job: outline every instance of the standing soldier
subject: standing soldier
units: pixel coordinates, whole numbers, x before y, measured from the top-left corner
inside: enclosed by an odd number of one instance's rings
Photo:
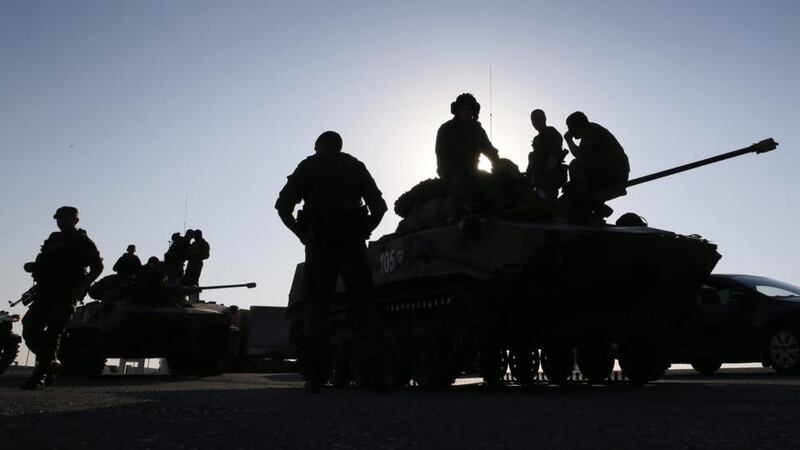
[[[600,125],[589,121],[584,112],[576,111],[565,119],[569,131],[564,135],[570,151],[575,158],[570,164],[569,169],[570,180],[565,193],[569,200],[570,208],[582,215],[606,217],[614,211],[604,203],[612,199],[626,194],[626,185],[629,175],[629,162],[623,148],[613,134]],[[581,139],[580,145],[575,143],[573,139]]]
[[[180,284],[184,274],[184,264],[187,260],[188,249],[194,231],[190,229],[185,231],[184,237],[179,232],[173,233],[171,243],[167,251],[164,256],[164,264],[169,286],[176,286]]]
[[[198,286],[200,276],[203,266],[203,261],[209,258],[210,254],[210,246],[207,241],[203,238],[202,231],[198,229],[194,229],[192,234],[193,240],[189,246],[187,252],[187,264],[184,279],[184,286]]]
[[[54,373],[59,366],[56,357],[61,335],[64,328],[73,314],[76,302],[84,296],[87,289],[103,270],[102,260],[96,246],[83,229],[77,229],[78,217],[78,209],[68,206],[59,207],[54,216],[60,231],[52,233],[45,241],[34,262],[25,263],[24,269],[31,273],[37,285],[38,296],[23,318],[23,336],[28,347],[36,356],[36,366],[30,378],[25,381],[21,388],[27,390],[39,389],[52,383]]]
[[[113,267],[113,271],[122,276],[130,278],[137,274],[142,266],[141,260],[139,258],[135,253],[137,248],[132,244],[127,246],[126,252],[117,260]]]
[[[545,199],[554,201],[557,197],[559,190],[566,181],[566,170],[562,163],[567,152],[562,149],[563,139],[560,133],[553,127],[547,125],[545,112],[540,109],[534,109],[531,113],[530,117],[532,125],[538,133],[532,140],[532,151],[528,155],[529,162],[526,174],[535,192]]]
[[[329,312],[338,276],[342,277],[348,293],[363,312],[369,313],[372,322],[368,327],[377,330],[376,316],[368,304],[372,284],[371,271],[365,241],[380,222],[388,208],[379,189],[364,164],[349,154],[341,152],[342,140],[338,132],[326,131],[319,136],[315,144],[315,154],[303,160],[289,177],[276,202],[276,208],[282,221],[305,245],[306,262],[304,284],[304,326],[301,351],[306,378],[307,392],[319,393],[324,382],[324,370],[329,339]],[[298,220],[293,215],[295,206],[304,200],[304,208]],[[366,205],[367,211],[362,205],[362,198]]]

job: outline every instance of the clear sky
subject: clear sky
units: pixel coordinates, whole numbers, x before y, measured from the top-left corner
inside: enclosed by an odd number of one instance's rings
[[[473,92],[483,106],[481,119],[488,131],[492,111],[492,138],[501,153],[524,168],[534,132],[528,119],[531,109],[540,107],[563,133],[565,116],[578,109],[616,134],[629,156],[634,177],[738,148],[771,136],[782,144],[777,152],[748,156],[631,189],[628,196],[611,202],[616,217],[627,210],[641,213],[654,227],[702,235],[718,244],[723,257],[717,271],[761,274],[800,284],[797,193],[800,57],[800,1],[528,2],[385,2],[27,1],[5,0],[0,5],[0,205],[2,215],[0,289],[3,299],[15,299],[32,283],[21,264],[34,258],[43,239],[56,228],[51,216],[60,204],[78,206],[82,224],[105,256],[106,274],[129,242],[137,245],[140,256],[164,255],[170,234],[183,229],[185,199],[188,193],[188,227],[202,229],[211,246],[211,258],[204,267],[203,284],[258,281],[258,290],[217,292],[207,298],[242,305],[285,305],[295,263],[303,259],[302,247],[280,222],[272,206],[286,177],[311,150],[318,134],[331,128],[342,133],[345,150],[365,162],[390,203],[417,182],[435,175],[434,141],[438,126],[450,118],[449,103],[461,92]],[[399,219],[389,212],[375,235],[392,231]],[[489,66],[493,71],[492,102],[489,97]]]

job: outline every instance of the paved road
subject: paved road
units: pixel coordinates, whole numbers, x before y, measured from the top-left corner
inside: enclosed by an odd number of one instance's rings
[[[65,382],[50,391],[19,392],[20,376],[0,376],[0,449],[69,448],[334,448],[635,448],[696,449],[713,448],[797,448],[800,444],[800,377],[778,376],[767,370],[751,371],[726,371],[710,378],[673,372],[658,382],[644,387],[618,383],[602,386],[577,385],[492,388],[468,382],[443,392],[427,392],[412,388],[383,395],[357,390],[327,391],[318,396],[305,394],[295,375],[235,374],[199,379],[175,379],[164,376],[108,376],[91,383]]]

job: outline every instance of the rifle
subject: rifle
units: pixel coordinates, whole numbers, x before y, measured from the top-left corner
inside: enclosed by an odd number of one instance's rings
[[[38,292],[37,285],[31,286],[31,288],[24,292],[18,300],[13,302],[9,300],[9,306],[13,307],[21,303],[23,306],[27,306],[34,302],[38,297],[39,293]]]

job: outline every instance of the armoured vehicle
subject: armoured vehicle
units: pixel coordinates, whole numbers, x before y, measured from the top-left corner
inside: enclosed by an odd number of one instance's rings
[[[405,385],[412,379],[422,387],[448,387],[459,374],[476,367],[486,382],[498,382],[508,371],[519,384],[533,383],[540,367],[550,382],[561,383],[569,378],[576,364],[588,382],[603,382],[611,373],[616,359],[631,382],[643,383],[658,379],[669,367],[671,354],[679,348],[681,332],[694,295],[720,258],[715,245],[696,235],[687,236],[651,227],[636,215],[624,214],[615,226],[600,220],[582,224],[570,223],[523,195],[510,195],[506,186],[519,184],[515,175],[493,181],[487,176],[486,182],[494,185],[494,199],[472,210],[480,212],[456,217],[436,217],[452,198],[425,198],[406,210],[397,231],[370,243],[369,250],[375,287],[373,297],[382,318],[384,353],[382,372],[390,385]],[[331,381],[335,386],[359,383],[369,378],[353,332],[355,308],[340,289],[333,313]],[[772,150],[778,145],[771,138],[743,149],[630,181],[630,186],[742,154]],[[296,271],[289,302],[296,338],[301,322],[303,264]],[[436,191],[435,179],[417,185],[428,191]]]
[[[10,314],[6,311],[0,309],[0,374],[5,373],[8,368],[15,360],[18,354],[21,341],[22,340],[20,336],[12,332],[12,325],[19,320],[19,316]]]
[[[267,372],[271,373],[284,372],[296,372],[296,351],[290,339],[290,322],[286,313],[288,308],[276,306],[253,306],[249,309],[239,309],[235,320],[236,326],[239,330],[239,343],[231,369],[234,372]]]
[[[231,347],[231,318],[227,307],[216,303],[197,300],[189,301],[189,297],[208,290],[241,287],[254,288],[256,283],[168,289],[166,295],[146,296],[135,292],[119,296],[104,296],[90,290],[91,296],[101,299],[78,307],[72,319],[66,327],[59,352],[65,375],[73,377],[96,377],[102,372],[107,358],[115,357],[131,359],[165,357],[171,373],[177,375],[208,375],[221,373],[230,359]],[[102,278],[96,285],[104,285]]]

